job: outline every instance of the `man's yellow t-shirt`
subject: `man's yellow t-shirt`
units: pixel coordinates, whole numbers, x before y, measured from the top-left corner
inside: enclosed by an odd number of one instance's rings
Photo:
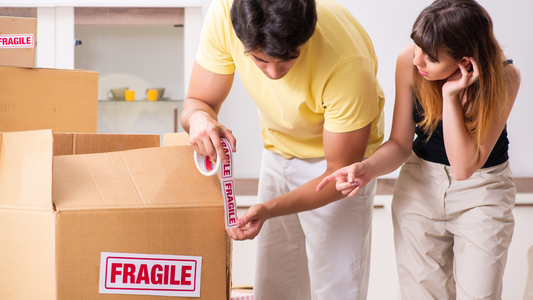
[[[242,43],[236,35],[231,24],[230,11],[233,0],[214,0],[207,13],[202,32],[200,46],[195,60],[204,68],[217,74],[232,74],[237,69],[245,89],[257,105],[264,147],[287,158],[293,157],[304,158],[324,157],[323,142],[323,129],[337,133],[347,132],[363,128],[372,122],[371,134],[364,157],[369,157],[383,141],[383,113],[384,99],[383,92],[376,77],[378,65],[372,42],[366,32],[354,17],[343,7],[331,0],[317,0],[317,24],[315,33],[303,46],[295,64],[283,78],[276,80],[268,79],[246,53]]]

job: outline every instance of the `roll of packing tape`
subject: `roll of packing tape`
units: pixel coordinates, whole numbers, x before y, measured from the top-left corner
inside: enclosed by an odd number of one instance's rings
[[[196,166],[201,173],[206,176],[211,176],[217,174],[221,174],[221,187],[224,200],[225,222],[225,228],[233,228],[237,227],[237,209],[234,189],[233,170],[233,152],[230,143],[225,138],[221,138],[221,143],[224,149],[224,151],[228,159],[228,163],[222,163],[222,160],[217,155],[217,160],[214,164],[210,158],[199,154],[195,150],[194,155],[194,159]]]

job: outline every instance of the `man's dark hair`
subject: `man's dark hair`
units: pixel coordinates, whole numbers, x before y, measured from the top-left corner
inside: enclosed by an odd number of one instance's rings
[[[285,60],[289,60],[298,56],[298,48],[308,41],[313,34],[315,30],[317,18],[315,0],[234,0],[230,13],[232,24],[237,36],[244,45],[246,54],[252,51],[259,51],[269,56]]]

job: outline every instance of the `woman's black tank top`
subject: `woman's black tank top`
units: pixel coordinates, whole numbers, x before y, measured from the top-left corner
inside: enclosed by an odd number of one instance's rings
[[[417,124],[415,131],[417,136],[413,144],[413,151],[420,157],[425,160],[446,165],[450,165],[446,152],[444,142],[442,121],[440,121],[437,126],[431,137],[427,140],[428,135]],[[505,162],[509,159],[508,152],[508,146],[509,142],[507,136],[506,125],[482,169],[498,165]],[[413,117],[416,124],[422,121],[423,109],[418,100],[415,98],[416,103],[413,112]]]

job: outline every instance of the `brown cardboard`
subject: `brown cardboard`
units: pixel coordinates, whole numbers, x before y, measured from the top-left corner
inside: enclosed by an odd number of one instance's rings
[[[166,299],[158,296],[99,294],[100,253],[106,252],[199,256],[203,259],[201,277],[201,298],[179,298],[182,299],[229,299],[229,254],[229,240],[224,228],[223,200],[219,185],[215,178],[202,176],[196,169],[193,159],[193,149],[189,146],[159,147],[158,136],[107,135],[93,134],[54,134],[49,130],[0,133],[0,242],[0,294],[7,299],[137,299]]]
[[[98,92],[98,73],[93,71],[77,70],[45,69],[29,69],[0,66],[0,132],[27,131],[32,130],[51,129],[57,132],[97,133]]]
[[[37,21],[37,18],[6,17],[0,17],[0,66],[8,66],[29,68],[33,68],[35,63],[35,45]],[[19,37],[24,34],[24,38]]]

